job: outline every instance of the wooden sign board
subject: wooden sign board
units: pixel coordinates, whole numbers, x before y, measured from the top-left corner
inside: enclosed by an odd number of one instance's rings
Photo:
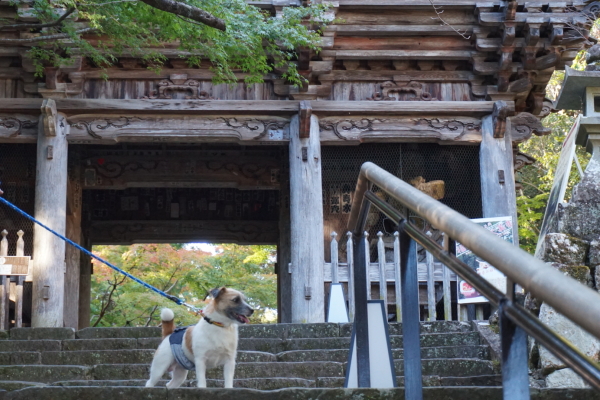
[[[0,256],[0,275],[22,275],[24,276],[28,274],[28,271],[31,257],[27,256]]]

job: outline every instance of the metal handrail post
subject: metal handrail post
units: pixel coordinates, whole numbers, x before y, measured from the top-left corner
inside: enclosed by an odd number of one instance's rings
[[[403,219],[399,224],[400,257],[401,261],[402,313],[403,317],[402,328],[403,345],[405,398],[411,400],[422,400],[423,398],[420,338],[419,297],[417,254],[416,243],[406,231],[405,226],[406,222]]]
[[[529,385],[527,335],[524,330],[515,324],[507,315],[505,309],[507,300],[501,302],[498,309],[501,341],[502,353],[502,374],[503,400],[530,400]]]
[[[366,282],[366,274],[368,272],[365,260],[365,241],[360,239],[355,241],[354,245],[356,257],[354,263],[355,318],[354,319],[355,339],[357,355],[356,361],[357,363],[357,375],[358,387],[370,388],[370,362],[369,345],[367,293]]]

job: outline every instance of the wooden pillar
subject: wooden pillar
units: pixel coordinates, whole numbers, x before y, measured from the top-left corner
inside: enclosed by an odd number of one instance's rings
[[[306,116],[294,116],[291,121],[290,132],[289,158],[290,162],[290,203],[292,294],[292,322],[303,323],[324,322],[324,258],[322,190],[320,138],[319,126],[317,116]]]
[[[480,147],[480,164],[481,186],[483,213],[484,218],[512,216],[513,222],[513,237],[516,245],[518,245],[517,214],[514,169],[511,135],[510,120],[506,120],[506,128],[503,137],[495,138],[494,133],[493,119],[491,115],[483,118],[482,129],[482,141]]]
[[[79,329],[79,298],[80,270],[81,260],[80,251],[67,243],[65,251],[65,261],[66,265],[64,299],[64,326]],[[69,162],[69,174],[67,190],[67,205],[66,236],[71,240],[78,244],[82,244],[81,219],[81,214],[82,192],[80,168],[78,164],[78,157],[74,154],[70,154],[71,162]]]
[[[278,323],[292,323],[292,300],[291,296],[292,290],[292,277],[290,273],[289,265],[291,261],[291,242],[290,209],[290,187],[288,162],[289,164],[288,149],[284,149],[282,159],[282,164],[280,172],[279,233],[279,240],[277,250],[278,274]]]
[[[57,113],[54,100],[48,99],[42,103],[37,148],[37,156],[36,191],[34,212],[36,219],[60,234],[65,234],[66,216],[67,170],[68,147],[66,138],[68,126],[63,116]],[[34,245],[32,327],[63,327],[64,299],[65,251],[65,242],[43,228],[36,224],[34,228]]]
[[[78,299],[79,303],[78,324],[78,329],[86,328],[90,326],[91,312],[91,281],[92,269],[91,258],[80,251],[80,270],[79,293]],[[91,251],[92,247],[89,234],[89,230],[83,229],[82,241],[83,247],[90,251]]]

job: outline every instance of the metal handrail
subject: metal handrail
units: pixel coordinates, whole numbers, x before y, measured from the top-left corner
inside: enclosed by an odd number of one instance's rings
[[[503,362],[511,362],[511,368],[503,368],[503,375],[510,372],[514,378],[517,370],[521,372],[521,386],[528,385],[527,373],[525,335],[520,336],[521,346],[514,345],[515,329],[521,329],[533,337],[581,376],[595,388],[600,390],[600,370],[595,362],[553,332],[523,307],[513,302],[510,291],[507,296],[481,277],[467,265],[443,249],[409,221],[407,216],[370,192],[370,185],[374,185],[407,208],[439,229],[505,274],[510,281],[521,286],[535,297],[551,306],[596,337],[600,339],[600,319],[588,317],[600,314],[600,294],[535,258],[526,252],[498,237],[462,215],[372,163],[368,162],[361,167],[348,226],[355,235],[361,235],[371,203],[390,218],[398,222],[402,231],[464,279],[499,308],[500,312],[503,347],[503,355]],[[508,388],[505,383],[505,399],[509,390],[513,398],[529,398],[520,387],[522,397],[515,397],[517,387]],[[520,364],[526,363],[515,368],[515,357],[519,358]],[[568,297],[559,297],[556,293],[569,293]],[[405,379],[408,399],[409,384]],[[522,355],[515,354],[517,349]],[[502,382],[507,383],[505,376]]]

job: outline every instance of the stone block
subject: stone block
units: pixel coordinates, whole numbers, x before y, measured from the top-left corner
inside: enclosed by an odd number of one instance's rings
[[[600,264],[599,264],[594,267],[593,268],[593,278],[595,285],[595,289],[600,292]]]
[[[600,202],[596,201],[584,203],[572,203],[559,207],[559,221],[558,228],[559,232],[574,236],[589,241],[596,239],[600,236],[600,224],[597,222],[600,221]]]
[[[75,339],[75,331],[73,328],[65,327],[59,328],[40,327],[36,328],[14,328],[10,330],[10,340],[62,340]]]
[[[77,338],[84,339],[120,338],[138,338],[157,337],[161,337],[161,329],[158,327],[120,327],[118,328],[87,328],[77,331]]]
[[[543,304],[540,312],[540,320],[552,330],[571,343],[582,352],[597,362],[600,361],[600,341],[591,335],[546,304]],[[544,374],[549,374],[554,371],[565,368],[566,365],[542,346],[540,346],[540,362],[542,370]]]
[[[4,330],[0,330],[0,340],[4,339],[8,339],[9,337],[9,331]]]
[[[557,263],[548,263],[548,264],[562,272],[566,276],[568,276],[589,287],[593,287],[593,283],[591,274],[589,266],[583,265],[569,265]]]
[[[554,262],[569,265],[581,265],[585,264],[587,254],[589,246],[589,242],[561,233],[548,233],[545,238],[543,260],[547,262]]]
[[[553,372],[546,377],[546,388],[589,388],[589,385],[576,373],[572,369],[567,368],[559,370]]]
[[[600,239],[596,239],[598,240],[591,240],[588,255],[588,264],[591,265],[600,265]]]

